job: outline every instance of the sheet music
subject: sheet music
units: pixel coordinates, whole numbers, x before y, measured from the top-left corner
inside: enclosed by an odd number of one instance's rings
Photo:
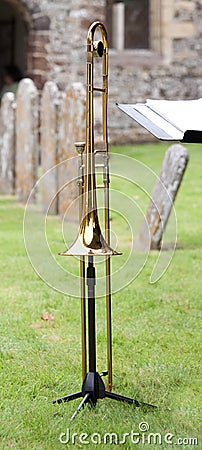
[[[167,120],[176,127],[184,132],[187,130],[193,130],[202,131],[202,98],[196,100],[177,101],[165,100],[157,100],[147,99],[146,106]]]

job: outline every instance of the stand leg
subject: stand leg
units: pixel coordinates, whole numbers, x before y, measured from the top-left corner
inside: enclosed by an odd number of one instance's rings
[[[74,413],[71,417],[69,423],[70,424],[76,416],[79,411],[83,408],[84,408],[85,404],[89,401],[90,394],[88,392],[84,397],[80,403],[78,407]]]
[[[133,404],[137,407],[145,406],[149,407],[156,408],[156,406],[146,403],[142,402],[140,402],[135,399],[118,394],[116,394],[112,392],[105,391],[105,397],[122,402],[125,402],[129,404]]]
[[[53,404],[57,403],[59,404],[63,402],[66,402],[77,399],[78,398],[82,397],[82,391],[81,391],[71,394],[68,395],[57,399],[52,401]]]
[[[89,372],[96,372],[96,342],[95,319],[95,269],[93,265],[93,257],[89,255],[88,261],[87,274],[88,296],[88,331],[89,359]]]
[[[137,400],[127,397],[126,397],[122,395],[116,394],[112,392],[105,391],[105,397],[112,398],[110,399],[116,400],[122,402],[127,402],[129,404],[133,404],[138,407],[140,406],[140,404]]]

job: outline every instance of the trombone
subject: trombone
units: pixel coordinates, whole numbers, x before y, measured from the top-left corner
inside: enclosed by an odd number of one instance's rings
[[[87,34],[86,91],[86,142],[79,142],[75,143],[76,148],[80,158],[79,167],[79,182],[80,208],[80,215],[81,219],[79,232],[77,238],[70,248],[61,253],[62,256],[70,256],[68,255],[80,256],[81,303],[82,341],[82,375],[84,380],[87,372],[86,367],[86,309],[85,286],[85,256],[92,265],[93,261],[93,257],[102,255],[106,257],[106,312],[107,334],[107,341],[108,381],[107,388],[110,392],[112,388],[112,341],[111,318],[111,276],[110,257],[119,253],[110,247],[109,195],[109,163],[107,121],[108,78],[108,49],[107,32],[102,22],[96,21],[90,27]],[[95,154],[101,151],[104,157],[103,174],[105,233],[105,239],[102,233],[100,227],[97,209],[95,163]],[[102,150],[95,150],[94,135],[94,92],[100,92],[102,96]],[[94,86],[94,58],[97,57],[102,60],[102,86],[98,87]],[[94,35],[97,28],[101,32],[102,40],[98,41],[94,41]]]
[[[80,257],[81,303],[82,331],[82,371],[83,381],[81,390],[72,394],[54,400],[53,403],[67,402],[82,397],[82,400],[71,418],[69,423],[74,419],[76,415],[89,401],[91,405],[95,406],[98,399],[108,398],[140,407],[140,402],[135,399],[112,392],[112,344],[111,321],[111,288],[110,257],[119,253],[110,247],[109,222],[109,182],[107,120],[108,69],[108,53],[107,34],[104,25],[100,22],[95,22],[89,27],[87,38],[87,73],[86,96],[86,143],[82,142],[75,144],[77,149],[80,161],[78,182],[79,186],[80,202],[80,211],[81,219],[79,232],[75,241],[69,249],[60,254],[64,256],[75,255]],[[95,321],[95,269],[93,263],[95,255],[102,255],[106,257],[106,306],[107,328],[107,349],[108,371],[99,374],[96,369],[96,344]],[[93,103],[95,90],[102,94],[102,114],[103,148],[102,152],[104,156],[103,173],[103,183],[105,196],[105,239],[101,232],[97,210],[95,163],[94,132],[94,116]],[[102,58],[102,86],[98,88],[94,86],[94,69],[93,65],[95,56]],[[88,345],[89,371],[86,370],[86,309],[85,280],[88,287]],[[97,27],[100,31],[102,36],[102,41],[94,41],[94,34]],[[106,389],[101,377],[108,374],[108,383]],[[85,277],[85,256],[88,260],[87,274]],[[155,406],[143,402],[142,405],[153,407]]]

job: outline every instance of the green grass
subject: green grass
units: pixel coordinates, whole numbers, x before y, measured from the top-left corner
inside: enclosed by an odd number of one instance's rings
[[[15,198],[0,197],[1,249],[1,281],[0,300],[1,318],[0,322],[1,354],[1,411],[0,432],[2,449],[32,450],[58,450],[64,448],[123,448],[128,449],[137,448],[182,449],[201,448],[200,431],[200,371],[201,345],[200,326],[202,247],[202,229],[201,225],[202,211],[202,152],[200,146],[188,146],[190,161],[175,203],[178,225],[178,245],[169,268],[159,282],[150,285],[149,278],[158,252],[151,252],[145,267],[133,283],[113,296],[113,391],[159,406],[156,410],[138,408],[106,399],[99,401],[95,409],[85,408],[71,425],[71,434],[77,433],[76,443],[61,444],[59,435],[66,432],[70,416],[74,412],[79,401],[53,406],[50,400],[81,389],[80,302],[48,287],[34,272],[27,257],[23,241],[22,227],[24,208]],[[125,444],[94,444],[91,440],[92,433],[98,433],[103,441],[105,433],[117,433],[121,441],[124,433],[138,432],[140,422],[148,422],[151,433],[161,433],[163,444],[151,445],[142,442],[148,433],[135,445],[128,436]],[[147,165],[158,174],[167,145],[147,144],[113,149],[118,153],[133,157]],[[106,368],[106,348],[105,305],[103,299],[97,299],[97,360],[98,372]],[[49,221],[49,234],[56,252],[63,249],[59,217],[52,217]],[[122,228],[122,222],[115,217],[112,223],[120,237],[119,245],[127,252],[126,240]],[[174,445],[178,438],[198,438],[198,446],[190,444]],[[46,311],[54,315],[54,319],[50,324],[41,320],[41,314]],[[82,444],[79,439],[81,433],[88,433],[89,444]],[[166,444],[164,440],[166,433],[174,434],[173,444]],[[145,210],[149,200],[140,194],[141,207]],[[136,195],[136,189],[126,183],[126,188],[131,196]],[[113,180],[120,190],[124,187],[122,182]]]

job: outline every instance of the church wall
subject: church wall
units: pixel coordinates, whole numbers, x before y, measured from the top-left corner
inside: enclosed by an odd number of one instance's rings
[[[202,97],[202,0],[150,0],[150,49],[122,50],[110,49],[109,54],[109,133],[111,142],[121,143],[152,139],[150,135],[141,129],[130,119],[123,115],[115,106],[116,102],[127,103],[144,102],[146,98],[165,99],[189,99]],[[55,81],[61,91],[75,81],[85,83],[85,64],[86,36],[89,25],[95,20],[100,20],[107,24],[105,0],[94,0],[90,2],[86,0],[10,0],[8,1],[20,11],[28,29],[27,56],[27,67],[26,72],[35,82],[38,88],[42,88],[46,80]]]

